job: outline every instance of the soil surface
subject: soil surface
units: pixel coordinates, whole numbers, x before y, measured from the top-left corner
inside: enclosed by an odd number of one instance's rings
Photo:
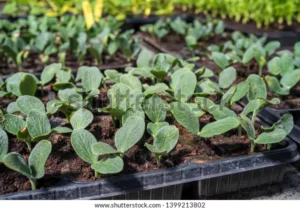
[[[84,65],[91,66],[96,66],[100,68],[101,69],[117,69],[124,68],[128,66],[132,66],[134,62],[132,61],[127,61],[127,59],[119,52],[114,56],[103,55],[103,62],[99,64],[96,63],[92,56],[88,54],[85,59],[82,63],[78,62],[76,58],[72,56],[68,55],[65,62],[65,66],[71,68],[71,70],[76,72],[79,67]],[[22,66],[22,71],[30,73],[41,72],[43,69],[47,64],[42,63],[39,59],[39,55],[37,54],[31,54],[25,61]],[[0,68],[0,77],[4,75],[8,75],[9,74],[18,72],[18,70],[14,63],[9,63],[5,61],[1,61]],[[59,62],[57,57],[55,56],[50,57],[48,64],[49,63],[55,63]]]

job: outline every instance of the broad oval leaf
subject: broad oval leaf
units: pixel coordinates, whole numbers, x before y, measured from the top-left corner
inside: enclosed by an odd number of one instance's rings
[[[123,170],[124,164],[123,159],[118,156],[113,156],[111,157],[107,157],[103,159],[96,163],[92,164],[91,168],[96,171],[100,173],[101,174],[112,174],[121,172]]]
[[[96,163],[98,160],[98,155],[95,155],[92,151],[92,146],[97,143],[97,141],[93,134],[86,130],[83,129],[73,130],[71,137],[71,143],[76,153],[81,159],[90,164]]]
[[[145,49],[143,49],[140,53],[138,57],[136,63],[138,68],[139,67],[148,67],[150,65],[151,57],[151,52]]]
[[[291,72],[289,72],[283,75],[280,81],[281,84],[285,87],[291,88],[295,86],[300,80],[300,69],[297,69]]]
[[[7,154],[8,150],[8,137],[5,131],[1,128],[0,129],[0,162],[2,162],[3,157]]]
[[[190,108],[187,104],[180,102],[173,102],[171,105],[171,111],[173,115],[177,122],[178,122],[189,131],[193,133],[193,134],[197,134],[199,131],[199,127],[200,127],[198,118],[195,114]]]
[[[32,110],[28,115],[26,120],[26,124],[28,128],[28,131],[30,135],[33,139],[33,141],[35,141],[34,139],[38,137],[45,136],[49,135],[51,132],[51,126],[47,116],[45,113],[37,110]]]
[[[86,91],[90,91],[94,89],[98,89],[101,83],[103,76],[99,69],[97,68],[90,68],[90,69],[86,71],[83,73],[82,82],[83,87],[85,90]]]
[[[237,86],[236,90],[231,99],[230,102],[231,105],[243,98],[248,92],[249,90],[249,85],[247,81],[244,81],[240,82]]]
[[[163,92],[169,89],[169,88],[166,84],[162,83],[158,83],[152,86],[146,87],[148,88],[144,91],[144,95],[146,96],[158,93]]]
[[[236,69],[232,67],[230,67],[225,69],[220,73],[219,78],[219,84],[221,88],[225,89],[231,86],[231,84],[235,81],[236,77]]]
[[[128,118],[125,123],[117,132],[115,136],[115,145],[119,152],[124,153],[129,149],[135,145],[142,137],[144,133],[145,129],[145,120],[140,117],[133,116]]]
[[[33,96],[20,96],[16,101],[17,105],[19,109],[23,114],[27,115],[29,114],[31,110],[37,110],[43,112],[45,112],[45,108],[43,103],[37,98]]]
[[[145,119],[145,114],[143,110],[140,106],[139,106],[135,108],[131,108],[127,110],[126,111],[122,116],[122,124],[124,124],[129,117],[133,116],[137,116],[142,118]]]
[[[120,83],[126,84],[128,86],[133,90],[137,89],[141,91],[142,91],[142,85],[139,79],[136,77],[132,75],[128,74],[124,74],[120,76]]]
[[[32,75],[28,74],[26,74],[26,76],[25,74],[21,80],[19,88],[21,95],[31,95],[31,96],[35,95],[37,88],[37,84],[36,80]]]
[[[169,153],[176,145],[178,141],[179,137],[179,129],[174,126],[165,126],[160,129],[157,132],[155,136],[153,145],[160,151],[165,151]]]
[[[47,140],[42,140],[35,146],[30,154],[29,161],[28,159],[28,164],[30,168],[32,176],[38,179],[43,177],[45,173],[45,164],[51,152],[52,148],[51,142]]]
[[[13,170],[18,172],[23,175],[29,178],[34,178],[31,174],[31,173],[30,169],[22,155],[18,154],[20,153],[13,152],[11,153],[9,153],[3,157],[3,162],[5,165],[7,167]]]
[[[225,106],[231,99],[235,93],[237,88],[237,86],[232,86],[222,97],[221,99],[220,106]]]
[[[83,129],[87,127],[93,120],[94,116],[93,115],[90,111],[83,108],[82,108],[78,110],[71,116],[70,122],[74,130],[77,129]]]
[[[206,138],[222,134],[240,125],[240,121],[237,118],[233,117],[228,117],[208,124],[205,126],[203,128],[200,133],[200,136]]]
[[[283,140],[286,136],[287,135],[284,129],[283,129],[278,128],[274,130],[269,132],[264,132],[258,136],[256,140],[255,139],[255,143],[260,144],[271,144],[279,142]]]
[[[266,99],[267,95],[267,91],[265,82],[264,81],[259,75],[251,74],[247,79],[247,80],[249,84],[249,91],[247,95],[248,101],[254,100],[258,98],[261,98]]]
[[[254,141],[255,139],[255,129],[253,124],[250,119],[246,116],[241,115],[240,117],[240,121],[241,125],[247,133],[247,134],[249,138],[250,139]]]
[[[169,125],[169,123],[165,122],[161,122],[151,123],[151,122],[147,124],[147,131],[150,135],[155,136],[158,130],[159,130],[164,127]]]
[[[6,110],[8,114],[12,114],[16,112],[19,112],[20,110],[18,107],[16,102],[12,102],[7,106],[7,110]]]
[[[213,52],[211,56],[211,57],[216,64],[222,69],[225,69],[229,64],[229,63],[225,54],[218,52]]]
[[[174,92],[174,95],[177,100],[178,101],[185,102],[189,100],[195,91],[197,80],[196,76],[193,72],[185,70],[179,70],[172,74],[171,79],[171,86]]]
[[[158,122],[165,121],[166,115],[166,111],[165,107],[164,102],[159,96],[153,95],[153,96],[146,99],[145,100],[143,106],[144,109],[147,115],[152,122]]]
[[[11,114],[7,114],[5,115],[4,116],[5,120],[3,125],[4,125],[5,130],[9,133],[14,134],[12,135],[17,135],[19,131],[23,130],[25,128],[26,124],[26,123],[22,118],[22,117],[15,115]]]
[[[42,70],[41,79],[41,84],[44,85],[50,82],[55,76],[58,71],[62,68],[62,64],[58,63],[55,63],[51,64],[45,67],[43,71]]]
[[[108,144],[102,142],[98,142],[92,146],[92,150],[93,154],[100,156],[101,155],[109,154],[113,154],[118,153],[118,151]]]
[[[280,47],[280,42],[278,41],[270,41],[272,42],[268,42],[264,48],[266,51],[268,55],[269,56],[273,54],[276,50],[277,49]]]
[[[265,78],[268,85],[271,91],[276,95],[288,95],[289,93],[289,89],[290,91],[289,87],[281,87],[280,83],[279,82],[276,77],[272,76],[266,76]]]

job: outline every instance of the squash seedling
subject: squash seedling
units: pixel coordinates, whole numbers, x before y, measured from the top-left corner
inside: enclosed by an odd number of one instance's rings
[[[32,190],[36,190],[36,181],[44,176],[45,172],[45,164],[51,152],[52,148],[51,142],[46,140],[43,140],[38,143],[37,144],[31,152],[27,163],[23,156],[20,154],[15,152],[9,153],[2,157],[2,161],[5,165],[7,167],[15,171],[16,171],[25,176],[30,180]]]
[[[14,103],[10,109],[12,113],[5,114],[4,117],[3,128],[9,133],[15,135],[19,139],[23,140],[27,145],[29,151],[31,151],[31,142],[37,142],[41,140],[46,139],[51,135],[54,130],[55,129],[51,129],[50,123],[46,114],[44,104],[37,98],[33,96],[20,96]],[[13,114],[18,112],[22,112],[21,113],[26,116],[26,121],[19,115]]]
[[[108,174],[119,173],[123,168],[124,163],[121,157],[124,153],[135,145],[142,137],[144,133],[145,127],[145,123],[143,118],[135,116],[133,116],[128,118],[124,124],[117,132],[115,136],[115,145],[116,149],[109,145],[105,143],[101,142],[97,142],[96,138],[88,131],[83,129],[77,129],[72,132],[71,138],[71,142],[74,149],[78,156],[86,162],[90,164],[95,173],[96,178],[101,174]],[[103,156],[104,155],[106,156],[99,160],[99,157]]]

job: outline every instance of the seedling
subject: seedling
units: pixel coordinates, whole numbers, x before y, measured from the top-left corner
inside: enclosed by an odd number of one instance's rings
[[[6,154],[2,159],[3,163],[9,168],[20,173],[21,174],[27,177],[30,181],[32,190],[36,190],[36,181],[44,176],[45,172],[45,164],[51,152],[52,148],[50,141],[44,140],[42,140],[35,146],[30,155],[28,160],[28,164],[27,162],[21,154],[14,152]]]
[[[78,156],[86,162],[90,164],[95,173],[96,178],[101,174],[108,174],[119,173],[123,168],[124,163],[121,157],[124,153],[136,144],[142,137],[144,133],[145,128],[145,124],[144,120],[140,117],[133,116],[128,118],[124,124],[117,132],[115,136],[115,145],[116,149],[109,145],[105,143],[101,142],[97,142],[96,138],[88,131],[81,128],[77,129],[72,132],[71,141],[72,145]],[[99,157],[103,155],[107,155],[106,156],[99,161]]]

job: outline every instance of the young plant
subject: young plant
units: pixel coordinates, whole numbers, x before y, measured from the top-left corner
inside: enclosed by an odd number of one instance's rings
[[[4,162],[3,161],[4,156],[8,153],[9,142],[8,137],[6,133],[2,128],[0,125],[0,163]]]
[[[46,140],[43,140],[38,143],[37,144],[31,152],[27,163],[23,156],[21,154],[14,152],[6,154],[2,159],[3,163],[9,168],[20,173],[21,174],[27,177],[30,181],[32,190],[36,190],[36,181],[44,176],[45,172],[45,164],[51,152],[52,148],[51,142]]]
[[[27,145],[29,151],[31,151],[31,142],[37,142],[41,140],[46,139],[50,136],[55,129],[51,129],[51,126],[46,113],[44,105],[38,98],[31,96],[20,96],[15,103],[14,101],[10,108],[11,112],[4,115],[4,119],[3,126],[5,130],[9,133],[15,135],[19,139],[23,140]],[[26,122],[20,115],[16,115],[12,113],[18,113],[20,112],[26,116]]]
[[[96,138],[88,131],[83,129],[77,129],[72,132],[71,138],[71,142],[74,149],[78,156],[86,162],[90,164],[95,173],[96,178],[101,174],[110,174],[119,173],[123,168],[124,163],[120,156],[123,156],[125,152],[134,146],[142,137],[144,133],[145,127],[145,123],[143,118],[135,116],[133,116],[128,118],[124,124],[117,132],[115,136],[115,145],[116,149],[109,145],[105,143],[101,142],[97,142]],[[103,158],[100,160],[98,159],[102,156]]]

